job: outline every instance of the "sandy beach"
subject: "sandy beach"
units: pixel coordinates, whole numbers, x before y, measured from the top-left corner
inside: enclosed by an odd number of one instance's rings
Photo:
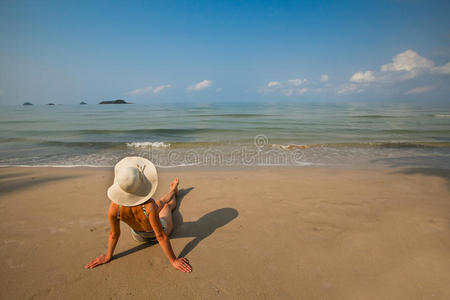
[[[169,263],[158,245],[139,244],[132,240],[126,225],[122,223],[122,233],[113,261],[92,270],[83,269],[84,264],[105,251],[109,227],[105,212],[109,204],[105,191],[112,181],[112,168],[0,168],[1,239],[1,279],[2,299],[37,299],[41,298],[66,299],[184,298],[205,299],[217,298],[262,299],[450,299],[449,172],[430,169],[383,169],[361,170],[309,168],[267,168],[211,170],[187,168],[183,169],[158,169],[160,181],[156,198],[166,192],[170,179],[177,175],[181,182],[180,204],[174,214],[176,227],[171,240],[176,254],[188,257],[193,267],[193,273],[185,274],[174,269]]]

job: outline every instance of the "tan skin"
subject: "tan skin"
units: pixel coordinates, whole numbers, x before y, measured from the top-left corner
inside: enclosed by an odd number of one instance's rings
[[[172,211],[176,206],[176,197],[178,190],[179,181],[176,177],[171,184],[169,192],[162,198],[156,201],[151,198],[144,203],[146,211],[149,215],[148,220],[143,212],[141,205],[133,206],[129,207],[121,206],[120,211],[120,219],[136,231],[154,231],[156,238],[164,253],[167,257],[173,267],[183,272],[188,273],[192,271],[189,261],[185,258],[176,258],[170,242],[169,236],[173,229]],[[116,218],[119,206],[115,203],[111,202],[108,212],[108,217],[110,225],[107,254],[103,254],[89,262],[85,267],[87,270],[109,262],[111,260],[120,235],[120,221]],[[160,218],[163,218],[167,224],[167,235],[163,230],[161,225]]]

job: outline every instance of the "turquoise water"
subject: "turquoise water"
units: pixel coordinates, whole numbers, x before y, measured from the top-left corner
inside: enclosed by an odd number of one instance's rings
[[[148,157],[161,167],[196,165],[316,165],[386,164],[391,165],[433,165],[450,168],[450,107],[433,107],[405,104],[378,105],[355,103],[338,104],[302,103],[249,103],[245,104],[217,103],[200,103],[166,104],[106,105],[5,106],[0,109],[0,165],[101,166],[110,166],[126,155],[138,155]]]

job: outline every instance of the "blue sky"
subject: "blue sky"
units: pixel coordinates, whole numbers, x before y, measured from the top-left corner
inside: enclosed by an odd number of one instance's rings
[[[207,100],[216,101],[279,101],[285,99],[296,101],[432,101],[447,102],[450,94],[450,1],[383,1],[137,1],[0,1],[0,104],[18,104],[28,101],[36,103],[77,103],[83,100],[93,104],[101,100],[122,98],[134,102]]]

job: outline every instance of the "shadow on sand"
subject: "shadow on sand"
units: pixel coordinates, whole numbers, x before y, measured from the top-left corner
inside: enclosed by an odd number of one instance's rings
[[[438,155],[432,156],[425,156],[403,157],[389,158],[374,160],[374,162],[381,162],[388,165],[388,167],[393,168],[395,173],[400,173],[409,175],[416,174],[424,175],[429,176],[436,176],[445,179],[450,187],[450,160],[448,156]]]
[[[185,222],[179,227],[174,231],[173,238],[195,237],[194,239],[187,244],[180,253],[179,257],[185,256],[191,251],[204,239],[212,234],[216,229],[221,227],[227,224],[238,216],[238,211],[233,208],[221,208],[208,213],[203,216],[194,222]]]
[[[190,252],[204,239],[212,234],[217,229],[229,223],[238,216],[238,211],[233,208],[221,208],[208,213],[201,217],[196,222],[184,222],[181,214],[179,210],[183,199],[193,188],[192,187],[185,189],[180,189],[178,195],[176,208],[173,212],[174,230],[171,236],[171,239],[178,238],[193,237],[194,239],[187,244],[180,253],[179,257],[185,256]],[[154,243],[144,243],[122,252],[114,255],[114,259],[116,259],[141,250],[158,243]]]
[[[52,182],[79,177],[78,175],[56,176],[49,176],[24,173],[10,173],[8,174],[0,174],[0,195],[13,192],[19,190],[33,187],[37,185]]]

